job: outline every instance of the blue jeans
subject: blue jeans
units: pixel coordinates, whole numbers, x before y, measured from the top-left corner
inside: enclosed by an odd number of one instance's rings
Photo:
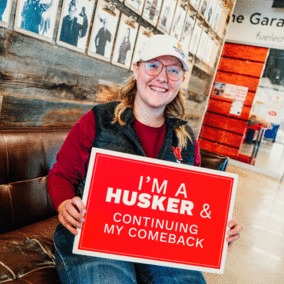
[[[72,251],[74,236],[60,224],[58,226],[54,235],[55,255],[57,266],[57,272],[60,279],[61,283],[76,284],[99,284],[103,283],[114,284],[151,284],[155,283],[164,284],[181,284],[185,283],[206,284],[205,280],[201,272],[189,270],[152,265],[146,264],[142,264],[116,260],[73,254]]]

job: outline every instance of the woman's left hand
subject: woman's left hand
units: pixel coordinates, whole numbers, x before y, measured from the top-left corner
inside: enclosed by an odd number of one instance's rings
[[[242,230],[243,226],[237,223],[236,218],[237,217],[234,217],[229,221],[228,226],[230,229],[227,234],[228,236],[226,240],[228,243],[228,251],[229,251],[234,241],[238,240],[240,237],[240,233]]]

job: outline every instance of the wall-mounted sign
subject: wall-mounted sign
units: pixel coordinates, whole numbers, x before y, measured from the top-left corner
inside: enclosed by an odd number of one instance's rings
[[[85,223],[79,233],[75,238],[73,252],[79,254],[144,263],[219,273],[223,273],[227,248],[226,235],[228,228],[227,224],[232,214],[235,195],[236,191],[237,175],[208,169],[190,166],[185,164],[170,162],[106,150],[93,148],[91,155],[86,183],[82,200],[86,205]],[[178,158],[179,150],[174,148],[173,152]]]
[[[224,83],[220,82],[215,82],[213,93],[214,95],[218,95],[236,101],[244,102],[246,98],[248,92],[248,88],[247,87],[239,86],[231,84]]]
[[[264,47],[282,49],[284,48],[284,8],[272,8],[274,0],[266,0],[254,1],[244,0],[237,0],[233,14],[231,18],[226,37],[226,41],[256,46],[260,46]]]

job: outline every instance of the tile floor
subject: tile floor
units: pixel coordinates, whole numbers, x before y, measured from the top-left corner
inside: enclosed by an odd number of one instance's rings
[[[237,218],[239,223],[243,224],[244,228],[241,234],[241,238],[234,244],[227,256],[224,275],[205,273],[204,275],[208,284],[232,284],[236,283],[241,284],[280,284],[284,283],[284,188],[284,182],[266,176],[249,170],[240,168],[229,164],[227,171],[239,174],[239,178],[234,210],[234,214]]]
[[[257,168],[262,170],[263,173],[267,172],[273,173],[277,176],[282,177],[284,173],[284,144],[281,140],[281,143],[275,142],[274,143],[270,140],[263,139],[262,143],[257,156],[255,165],[253,167]],[[240,153],[250,156],[253,150],[254,144],[248,145],[250,144],[243,144],[240,150]],[[239,166],[246,168],[253,169],[245,166],[249,164],[242,163],[242,165],[231,160],[230,161],[237,166]]]

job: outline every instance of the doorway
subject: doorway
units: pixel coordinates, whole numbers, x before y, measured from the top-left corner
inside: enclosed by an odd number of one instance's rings
[[[269,55],[267,59],[263,74],[258,86],[251,111],[248,124],[252,125],[251,130],[246,134],[246,138],[240,149],[240,153],[244,155],[251,156],[257,147],[257,154],[253,162],[254,166],[261,169],[274,172],[283,178],[284,174],[284,50],[270,49]],[[261,129],[264,129],[260,138],[259,138]],[[255,145],[259,143],[258,147]]]

